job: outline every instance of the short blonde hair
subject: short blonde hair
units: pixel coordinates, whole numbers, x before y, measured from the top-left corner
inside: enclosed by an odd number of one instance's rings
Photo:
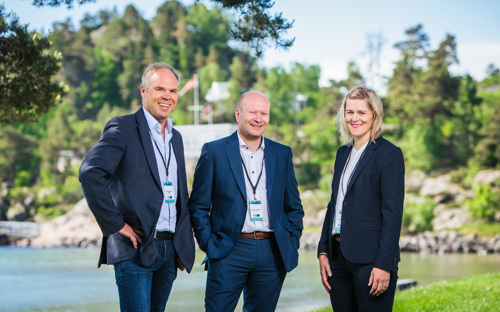
[[[336,117],[337,121],[340,125],[340,133],[344,139],[345,143],[352,146],[354,139],[349,130],[345,118],[345,113],[347,101],[351,99],[361,99],[365,100],[368,106],[371,110],[373,114],[373,122],[371,130],[371,135],[370,139],[374,144],[376,139],[380,138],[382,124],[383,114],[383,107],[381,101],[374,91],[366,87],[362,86],[358,86],[353,88],[349,91],[345,97],[339,110]]]

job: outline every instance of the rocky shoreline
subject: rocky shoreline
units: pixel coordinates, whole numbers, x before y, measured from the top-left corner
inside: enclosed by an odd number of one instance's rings
[[[422,172],[412,171],[407,176],[405,184],[407,193],[405,200],[410,205],[419,205],[429,200],[436,205],[433,211],[432,227],[433,231],[400,237],[400,249],[405,252],[434,253],[442,254],[447,253],[472,253],[483,254],[500,253],[500,233],[493,237],[487,238],[470,235],[463,235],[450,229],[460,228],[471,223],[465,203],[474,196],[473,191],[464,189],[452,179],[451,174],[431,175]],[[39,248],[50,247],[97,247],[101,244],[102,234],[84,198],[74,206],[71,211],[50,221],[38,223],[38,236],[30,238],[14,239],[0,235],[0,244],[16,246],[26,246]],[[322,198],[321,194],[310,190],[300,193],[304,207],[309,207],[304,218],[304,225],[308,228],[320,229],[324,220],[326,208],[316,208],[323,205],[329,198]],[[477,173],[472,184],[491,185],[496,191],[500,191],[500,170],[484,170]],[[301,240],[301,250],[316,250],[320,235],[317,230],[305,232]],[[7,220],[26,220],[20,217],[24,214],[14,209],[9,209],[7,215]],[[500,223],[500,212],[497,208],[495,220]],[[26,203],[24,211],[30,208]],[[409,226],[408,231],[416,230]]]
[[[12,246],[19,246],[39,248],[60,247],[75,247],[88,248],[101,246],[102,234],[89,209],[85,200],[81,200],[71,211],[50,221],[39,224],[39,236],[32,238],[25,238],[13,241],[9,244]],[[441,231],[439,232],[426,232],[410,236],[402,236],[400,240],[400,247],[402,252],[436,253],[440,254],[451,253],[474,253],[482,255],[494,253],[500,253],[500,234],[490,238],[484,238],[473,235],[464,236],[457,232],[451,231]],[[301,239],[301,249],[306,250],[315,251],[321,234],[314,232],[305,232]]]
[[[480,255],[484,255],[492,253],[500,253],[500,235],[498,234],[491,238],[478,237],[475,235],[467,235],[465,236],[453,231],[448,232],[444,231],[436,233],[426,232],[411,236],[403,236],[400,240],[400,245],[401,251],[408,252],[433,253],[443,254],[448,253],[476,253]]]
[[[401,252],[424,253],[422,254],[433,253],[439,254],[454,253],[471,253],[481,255],[491,254],[496,253],[500,254],[500,234],[490,238],[483,238],[472,235],[464,236],[457,232],[451,231],[447,232],[443,231],[435,233],[429,232],[420,233],[416,235],[402,236],[399,241]],[[320,235],[313,233],[304,233],[301,239],[301,249],[308,250],[316,250]]]

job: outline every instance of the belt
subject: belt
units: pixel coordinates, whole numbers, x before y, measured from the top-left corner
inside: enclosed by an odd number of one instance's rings
[[[334,233],[333,238],[336,242],[340,242],[340,234],[335,234]]]
[[[155,238],[161,240],[172,240],[174,236],[174,233],[166,231],[156,231],[155,234]]]
[[[240,238],[259,239],[267,239],[271,237],[273,233],[274,232],[253,232],[251,233],[242,233],[240,234]]]

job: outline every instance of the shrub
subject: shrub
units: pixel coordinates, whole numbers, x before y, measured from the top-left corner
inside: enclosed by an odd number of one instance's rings
[[[486,221],[491,222],[495,220],[495,215],[496,211],[500,209],[499,207],[500,203],[500,193],[490,185],[476,184],[474,187],[475,195],[473,198],[469,199],[466,203],[469,214],[472,218]]]
[[[403,214],[403,222],[402,224],[404,232],[418,233],[420,232],[431,231],[433,227],[432,225],[432,221],[434,217],[434,208],[436,207],[436,203],[430,198],[425,198],[422,202],[406,201]]]

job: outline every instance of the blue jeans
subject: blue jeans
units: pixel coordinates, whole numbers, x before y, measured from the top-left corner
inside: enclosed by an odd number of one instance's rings
[[[119,294],[121,311],[141,312],[158,311],[165,311],[166,304],[174,281],[177,275],[177,263],[175,251],[171,240],[161,240],[155,239],[154,241],[159,252],[159,257],[152,266],[147,268],[142,266],[138,257],[114,264],[115,276]]]

